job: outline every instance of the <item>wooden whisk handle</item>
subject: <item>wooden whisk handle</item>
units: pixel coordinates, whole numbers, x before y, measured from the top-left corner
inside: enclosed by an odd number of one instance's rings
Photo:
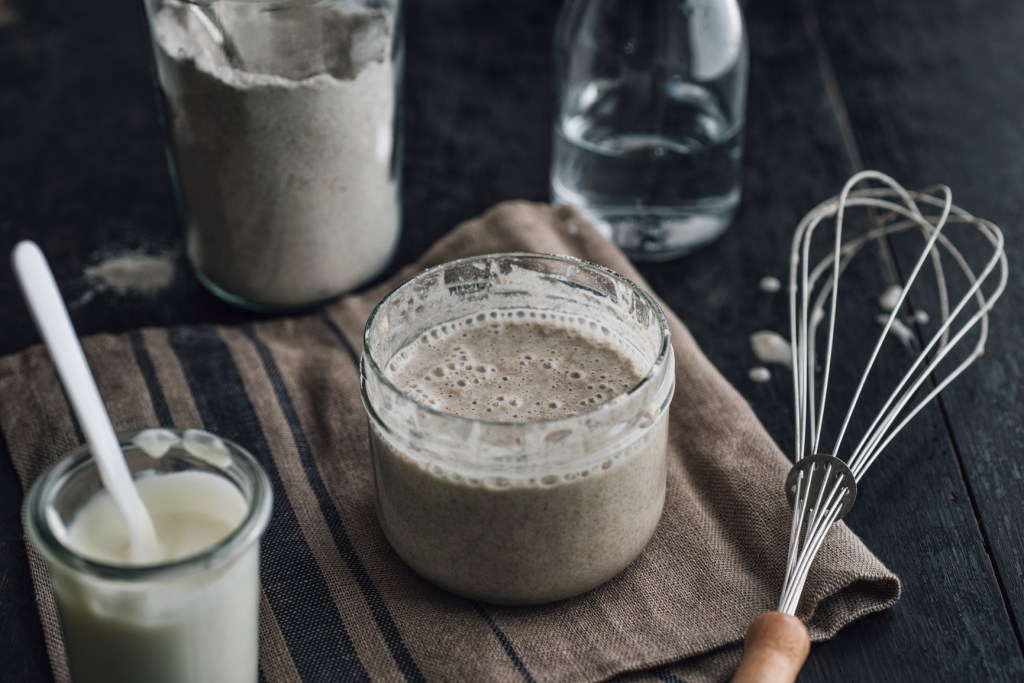
[[[746,633],[742,659],[731,683],[793,683],[807,658],[810,648],[809,633],[801,620],[794,616],[781,612],[774,611],[762,614],[752,622]]]

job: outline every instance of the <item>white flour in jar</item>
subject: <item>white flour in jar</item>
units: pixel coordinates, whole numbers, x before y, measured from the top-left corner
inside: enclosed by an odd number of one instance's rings
[[[399,213],[393,141],[395,106],[395,71],[391,59],[393,17],[388,10],[369,10],[349,1],[272,13],[263,10],[226,27],[248,68],[250,46],[270,51],[275,76],[232,68],[196,9],[171,0],[155,13],[152,24],[160,75],[175,144],[178,174],[188,212],[188,253],[194,265],[213,287],[252,304],[277,309],[313,304],[356,287],[378,274],[389,262],[398,239]]]

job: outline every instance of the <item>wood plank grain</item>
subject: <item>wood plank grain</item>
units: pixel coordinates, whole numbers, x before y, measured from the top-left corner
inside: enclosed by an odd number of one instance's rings
[[[643,267],[644,274],[687,323],[709,356],[751,403],[784,450],[792,449],[790,374],[775,368],[771,384],[752,384],[746,370],[756,362],[748,346],[747,335],[760,328],[788,331],[788,306],[785,295],[760,292],[758,282],[764,275],[787,278],[790,236],[799,218],[816,203],[837,192],[855,166],[805,25],[800,3],[747,4],[751,43],[751,69],[744,204],[737,223],[718,244],[676,263]],[[1021,663],[997,586],[988,569],[985,551],[940,411],[932,407],[890,449],[869,474],[848,523],[904,581],[905,596],[893,610],[852,624],[831,642],[814,646],[801,680],[1000,680],[1022,675]],[[851,293],[846,314],[875,327],[876,299],[888,283],[884,260],[877,269],[849,273],[843,283]],[[856,367],[842,367],[829,395],[850,396],[856,379]],[[879,368],[893,374],[907,359],[894,353]]]
[[[942,407],[951,427],[971,499],[957,503],[975,505],[994,566],[1011,610],[1019,644],[1024,620],[1024,508],[1024,476],[1019,457],[1024,435],[1020,378],[1024,368],[1024,319],[1020,313],[1024,308],[1024,242],[1020,239],[1024,220],[1024,118],[1024,86],[1020,77],[1024,58],[1024,6],[1020,3],[978,3],[938,0],[929,4],[870,1],[855,3],[818,3],[823,35],[833,60],[865,162],[892,173],[910,188],[941,182],[952,186],[957,204],[1002,226],[1011,269],[1009,285],[993,316],[993,326],[986,355],[942,396]],[[937,302],[912,289],[912,303],[927,311],[938,311]],[[905,273],[913,255],[908,249],[900,254]]]

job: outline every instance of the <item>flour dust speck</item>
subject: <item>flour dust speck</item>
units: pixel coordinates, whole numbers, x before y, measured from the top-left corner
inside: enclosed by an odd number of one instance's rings
[[[95,262],[84,270],[85,291],[70,304],[72,308],[80,307],[88,303],[101,294],[134,295],[151,296],[157,294],[172,284],[177,274],[176,257],[174,253],[153,253],[141,252],[119,252],[103,254],[94,257]]]
[[[750,380],[756,383],[764,383],[769,382],[772,376],[770,370],[762,366],[758,366],[751,368],[748,372],[748,376]]]

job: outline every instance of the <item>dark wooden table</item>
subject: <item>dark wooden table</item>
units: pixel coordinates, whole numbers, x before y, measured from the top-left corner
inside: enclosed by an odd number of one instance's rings
[[[749,401],[784,449],[792,448],[791,393],[785,372],[766,384],[752,384],[746,372],[755,362],[746,339],[756,328],[787,329],[785,297],[752,296],[761,276],[785,274],[789,236],[804,211],[835,192],[853,171],[868,167],[888,171],[909,187],[947,182],[961,206],[1004,226],[1013,273],[996,317],[988,353],[896,442],[874,468],[847,522],[904,581],[905,595],[895,608],[852,624],[831,642],[814,646],[803,680],[1024,680],[1021,625],[1024,618],[1024,480],[1021,381],[1024,377],[1024,273],[1024,4],[1015,0],[841,1],[763,0],[746,2],[751,58],[744,203],[736,224],[718,243],[679,261],[641,268],[648,281],[689,326],[711,359]],[[254,317],[215,300],[192,276],[184,259],[149,68],[148,44],[140,0],[0,0],[0,252],[24,238],[36,239],[49,255],[81,334],[196,321],[233,322]],[[507,198],[547,199],[551,107],[550,39],[559,4],[543,0],[409,0],[407,7],[405,235],[393,268],[411,262],[450,227]],[[0,681],[46,681],[50,676],[28,571],[19,516],[22,495],[5,449],[0,467]],[[178,275],[158,297],[108,291],[90,297],[85,268],[118,251],[175,254]],[[0,353],[16,352],[38,340],[6,266],[0,269]],[[892,279],[908,255],[895,252]]]

